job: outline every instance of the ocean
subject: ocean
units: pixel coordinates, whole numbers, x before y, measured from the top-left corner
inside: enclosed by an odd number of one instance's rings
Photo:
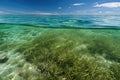
[[[0,15],[0,80],[119,80],[120,78],[120,16],[118,15],[50,15]]]
[[[60,16],[56,15],[49,16],[31,15],[1,15],[0,18],[0,23],[6,23],[21,24],[25,24],[34,25],[43,26],[58,27],[73,27],[88,28],[119,28],[120,26],[119,20],[120,21],[119,15],[100,15],[102,16],[98,15],[79,15],[81,16],[69,15],[70,16],[66,15],[58,15]]]

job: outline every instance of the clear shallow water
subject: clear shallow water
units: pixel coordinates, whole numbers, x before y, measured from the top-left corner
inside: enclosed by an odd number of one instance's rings
[[[67,16],[63,15],[59,16],[48,16],[32,15],[0,15],[0,23],[8,23],[23,24],[29,24],[43,26],[59,27],[77,27],[88,28],[92,28],[90,27],[95,28],[119,28],[120,26],[120,17],[119,15],[115,16],[114,15],[112,16],[106,16],[108,15],[100,16],[87,16],[89,15],[85,16],[81,15],[82,16],[71,16],[73,15]]]
[[[54,75],[61,80],[63,79],[72,80],[77,80],[81,79],[90,80],[91,74],[93,75],[92,80],[118,80],[120,76],[120,68],[119,70],[120,64],[120,40],[119,17],[117,16],[45,16],[25,15],[13,15],[4,15],[0,16],[0,71],[1,69],[0,76],[0,80],[34,80],[47,80],[51,77],[51,80],[57,79],[52,76]],[[66,67],[63,68],[57,64],[60,63],[64,65],[64,67],[66,63]],[[56,75],[54,71],[55,70],[58,72],[63,75]],[[75,65],[69,67],[73,62]],[[67,75],[65,74],[64,70],[67,70]],[[67,76],[68,74],[73,79],[71,79]],[[53,75],[50,75],[49,72],[52,72]],[[39,70],[43,70],[44,69],[43,73]],[[78,56],[76,56],[72,54],[76,54]],[[46,54],[50,54],[51,55],[46,55]],[[46,56],[51,56],[49,57]],[[73,59],[75,58],[76,60]],[[58,61],[57,63],[55,62]],[[70,67],[70,72],[69,70]],[[44,78],[49,78],[47,79]]]

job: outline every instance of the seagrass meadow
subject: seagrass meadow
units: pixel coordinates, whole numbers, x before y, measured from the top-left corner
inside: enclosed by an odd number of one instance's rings
[[[99,28],[91,27],[94,24],[90,21],[81,21],[83,20],[76,21],[72,19],[73,20],[64,20],[62,21],[66,24],[64,26],[60,27],[62,25],[58,24],[59,27],[53,26],[55,24],[53,20],[53,25],[48,26],[48,24],[49,20],[46,24],[41,23],[39,23],[44,25],[37,25],[39,24],[33,25],[34,23],[30,24],[22,23],[22,24],[17,21],[16,20],[17,23],[6,22],[0,23],[0,80],[119,80],[120,78],[120,31],[119,27],[115,28],[112,27],[114,26],[105,27]],[[75,25],[82,25],[87,27],[78,27]],[[73,26],[68,27],[70,26],[69,25],[73,24]],[[5,15],[5,19],[8,18]],[[58,22],[62,22],[60,19]],[[92,25],[89,27],[88,25]],[[29,23],[29,19],[28,22]]]

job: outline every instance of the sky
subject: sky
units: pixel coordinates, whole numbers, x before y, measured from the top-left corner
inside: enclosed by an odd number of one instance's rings
[[[77,15],[81,14],[85,15],[83,14],[120,14],[120,0],[0,0],[0,14],[32,14],[49,15],[63,15],[61,14],[66,15],[73,14]]]

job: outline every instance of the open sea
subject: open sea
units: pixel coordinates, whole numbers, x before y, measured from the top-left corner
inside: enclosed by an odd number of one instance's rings
[[[0,15],[0,80],[120,80],[120,16],[118,15],[76,15],[78,16],[72,15],[50,15],[52,16],[44,15]]]

